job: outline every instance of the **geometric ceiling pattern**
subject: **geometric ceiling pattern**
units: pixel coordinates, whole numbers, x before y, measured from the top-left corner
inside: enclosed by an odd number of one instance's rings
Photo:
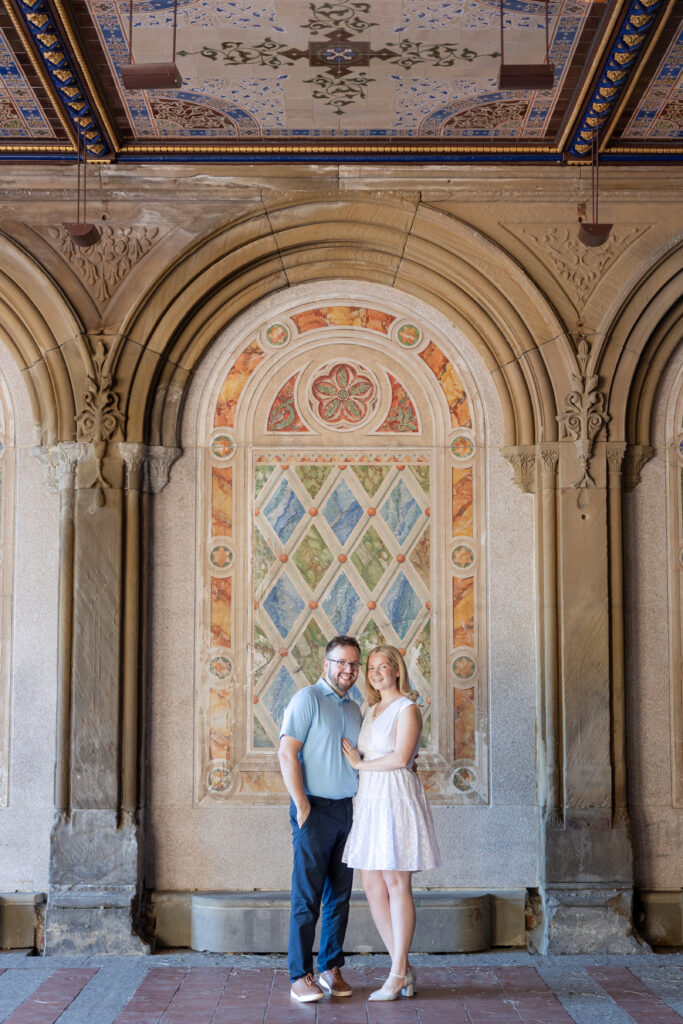
[[[599,129],[602,158],[609,161],[668,161],[683,156],[683,0],[553,0],[549,5],[549,58],[555,69],[554,86],[546,90],[499,90],[500,43],[500,0],[349,0],[345,2],[298,0],[179,0],[175,60],[183,80],[180,89],[125,90],[120,67],[129,63],[129,0],[0,0],[0,158],[50,161],[74,158],[77,132],[84,136],[90,157],[101,160],[272,160],[321,159],[578,162],[587,159],[593,133]],[[543,63],[546,48],[545,3],[538,0],[504,0],[505,63]],[[137,63],[172,60],[173,0],[133,0],[133,57]]]

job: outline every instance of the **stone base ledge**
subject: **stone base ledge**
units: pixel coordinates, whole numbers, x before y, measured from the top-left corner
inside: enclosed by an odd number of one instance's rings
[[[614,884],[606,886],[593,883],[582,886],[574,884],[548,884],[542,889],[538,898],[541,906],[536,908],[537,925],[526,934],[529,951],[544,955],[615,954],[620,955],[645,952],[649,949],[640,939],[635,930],[632,917],[633,891],[631,887]]]
[[[42,948],[42,929],[46,897],[44,893],[30,892],[15,892],[13,893],[0,893],[0,949],[23,949]]]
[[[285,891],[262,891],[258,892],[219,892],[215,893],[153,892],[150,899],[156,921],[155,934],[159,947],[190,947],[204,952],[287,952],[290,894]],[[524,945],[525,890],[494,891],[432,890],[415,890],[417,922],[413,951],[418,952],[466,952],[487,949],[493,946],[520,947]],[[348,953],[384,952],[384,948],[374,927],[364,895],[354,891],[345,947]]]
[[[665,891],[640,890],[637,896],[637,906],[636,919],[639,931],[650,945],[660,947],[683,947],[683,890]]]

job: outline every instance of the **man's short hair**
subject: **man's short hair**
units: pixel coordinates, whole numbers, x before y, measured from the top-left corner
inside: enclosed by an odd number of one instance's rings
[[[360,657],[360,645],[355,637],[344,635],[338,635],[331,639],[326,646],[325,657],[327,659],[333,650],[338,647],[349,646],[356,648]]]

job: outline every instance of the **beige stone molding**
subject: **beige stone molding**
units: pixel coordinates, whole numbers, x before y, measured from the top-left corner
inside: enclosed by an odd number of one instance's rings
[[[593,444],[602,429],[610,420],[610,414],[605,411],[605,395],[597,388],[598,376],[581,374],[569,374],[573,387],[564,397],[564,412],[556,417],[561,427],[561,437],[574,442],[581,467],[581,474],[572,485],[573,488],[595,487],[595,483],[590,474],[589,467],[593,452]]]
[[[625,442],[614,442],[606,444],[606,454],[609,471],[610,474],[620,475],[624,465],[627,447]]]

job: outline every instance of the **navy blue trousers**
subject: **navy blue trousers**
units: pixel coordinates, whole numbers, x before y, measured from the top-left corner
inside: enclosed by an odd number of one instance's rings
[[[293,842],[293,863],[289,941],[289,968],[291,981],[313,972],[313,946],[316,926],[322,901],[322,917],[318,967],[321,972],[344,964],[343,945],[348,919],[353,872],[341,859],[345,843],[352,824],[352,798],[334,800],[313,796],[308,798],[312,809],[302,828],[297,825],[295,804],[290,802],[290,818]]]

